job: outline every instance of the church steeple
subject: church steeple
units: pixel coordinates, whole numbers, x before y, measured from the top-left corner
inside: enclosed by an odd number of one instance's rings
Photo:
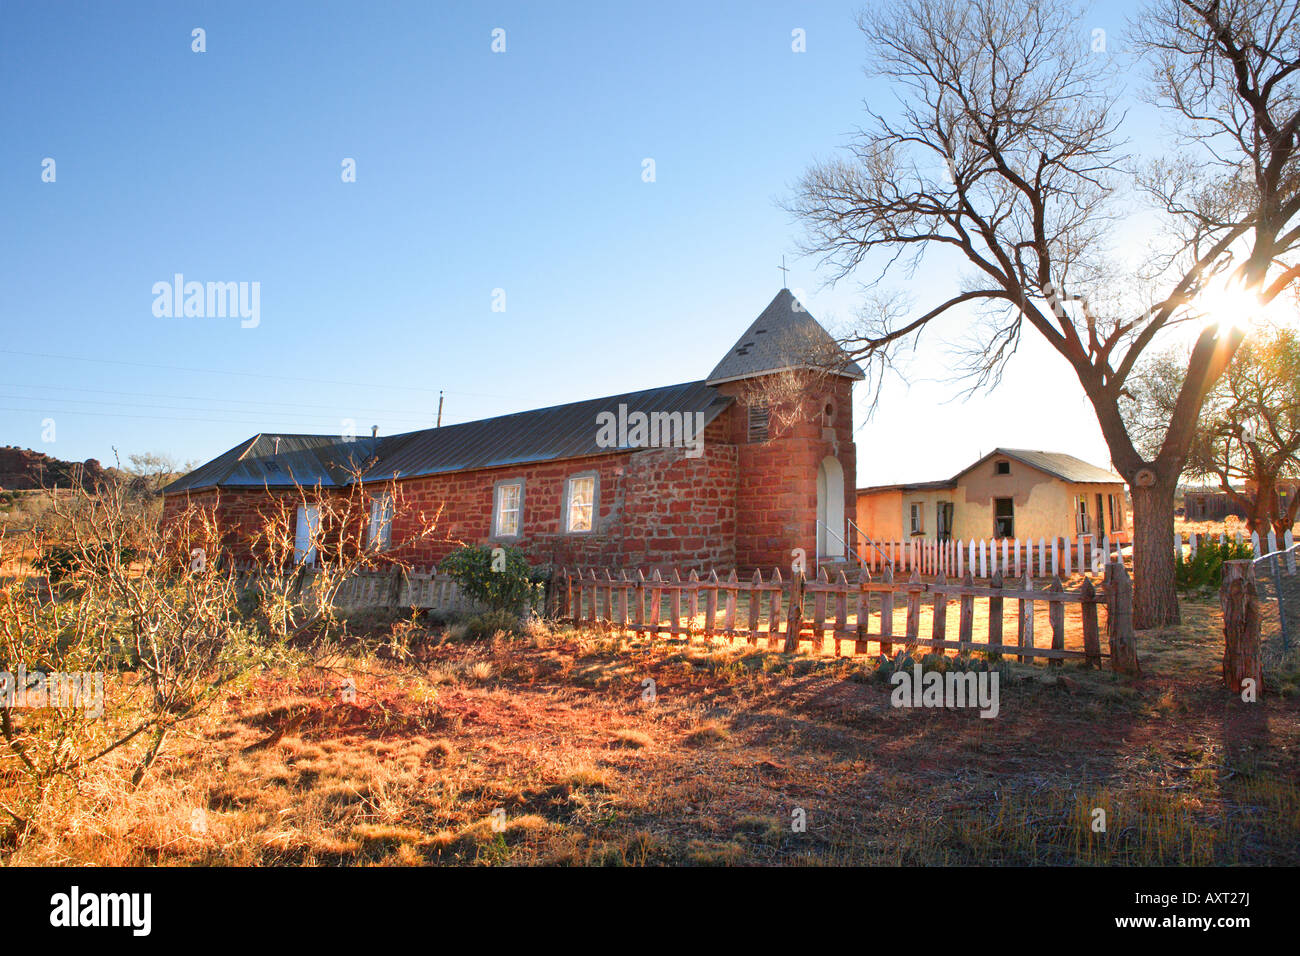
[[[783,288],[707,377],[707,384],[714,385],[797,368],[820,368],[857,380],[865,378],[862,369],[848,357],[826,330],[817,322],[788,289]]]

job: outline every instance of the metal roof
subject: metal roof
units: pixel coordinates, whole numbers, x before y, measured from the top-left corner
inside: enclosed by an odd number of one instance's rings
[[[821,368],[859,380],[866,378],[862,369],[848,357],[828,332],[817,322],[788,289],[782,288],[705,380],[712,385],[795,368]]]
[[[621,450],[597,446],[597,416],[603,412],[619,413],[619,405],[626,406],[626,413],[702,413],[706,427],[733,400],[700,381],[583,401],[412,433],[409,440],[391,454],[382,454],[378,463],[365,475],[366,480],[381,480],[591,456]]]
[[[383,444],[394,439],[353,438],[347,441],[343,436],[262,433],[251,438],[168,485],[164,493],[212,487],[291,487],[295,485],[333,487],[347,484],[351,474],[367,467]]]
[[[856,489],[858,494],[891,491],[915,491],[954,488],[961,477],[988,461],[996,457],[1010,458],[1066,481],[1078,483],[1123,483],[1124,479],[1118,474],[1064,453],[1022,449],[997,448],[962,470],[951,479],[923,482],[870,486]]]
[[[864,487],[856,489],[858,494],[892,491],[917,491],[955,489],[956,483],[955,479],[932,481],[881,485]]]
[[[1070,482],[1089,483],[1123,483],[1124,479],[1117,473],[1091,464],[1078,458],[1064,453],[1022,449],[997,448],[983,458],[959,472],[956,479],[996,456],[1007,457]]]
[[[706,427],[734,400],[702,381],[698,381],[528,411],[493,418],[379,438],[356,439],[347,443],[340,436],[262,434],[242,443],[166,487],[165,494],[211,487],[248,487],[305,485],[340,486],[350,482],[352,465],[364,467],[361,481],[376,481],[591,456],[627,450],[597,446],[598,414],[608,411],[618,417],[620,404],[630,413],[701,413]]]

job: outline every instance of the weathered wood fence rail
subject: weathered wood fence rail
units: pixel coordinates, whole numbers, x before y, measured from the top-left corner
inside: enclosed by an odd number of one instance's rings
[[[676,572],[667,580],[660,573],[612,576],[607,572],[560,572],[553,584],[551,614],[575,623],[652,636],[700,636],[745,640],[751,646],[795,652],[801,640],[811,640],[814,651],[824,651],[829,641],[838,656],[841,641],[854,641],[853,654],[868,654],[873,642],[887,656],[899,645],[915,648],[1014,655],[1021,662],[1041,658],[1057,664],[1066,659],[1081,659],[1097,667],[1105,656],[1117,672],[1138,673],[1132,625],[1132,586],[1122,562],[1111,562],[1100,591],[1090,578],[1078,589],[1066,591],[1058,575],[1047,589],[1036,589],[1027,573],[1008,585],[997,571],[988,585],[976,585],[969,569],[960,581],[923,581],[916,569],[907,580],[896,580],[888,564],[878,580],[865,571],[852,583],[841,570],[832,582],[824,567],[812,581],[796,572],[787,583],[777,568],[766,581],[758,570],[749,582],[741,582],[734,571],[723,581],[713,572],[703,581],[694,571],[684,582]],[[1083,650],[1065,647],[1065,607],[1076,603],[1080,607]],[[1036,643],[1034,604],[1047,604],[1050,643]],[[1004,635],[1005,601],[1018,601],[1013,644]],[[975,639],[975,601],[987,602],[985,640]],[[1107,606],[1108,651],[1101,650],[1098,606]],[[920,636],[923,600],[932,608],[929,637]],[[958,618],[956,638],[948,633],[948,609],[956,601]],[[895,610],[906,610],[902,633],[895,631]],[[811,617],[803,617],[811,596]]]

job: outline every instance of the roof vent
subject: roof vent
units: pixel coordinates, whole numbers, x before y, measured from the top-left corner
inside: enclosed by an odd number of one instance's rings
[[[372,439],[377,438],[378,429],[378,425],[372,425]]]

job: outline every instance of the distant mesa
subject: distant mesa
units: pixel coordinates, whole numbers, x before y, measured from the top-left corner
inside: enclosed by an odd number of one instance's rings
[[[104,468],[97,459],[89,459],[84,462],[67,462],[34,450],[12,446],[0,447],[0,491],[34,490],[44,488],[71,488],[78,485],[90,489],[112,478],[112,471]]]

